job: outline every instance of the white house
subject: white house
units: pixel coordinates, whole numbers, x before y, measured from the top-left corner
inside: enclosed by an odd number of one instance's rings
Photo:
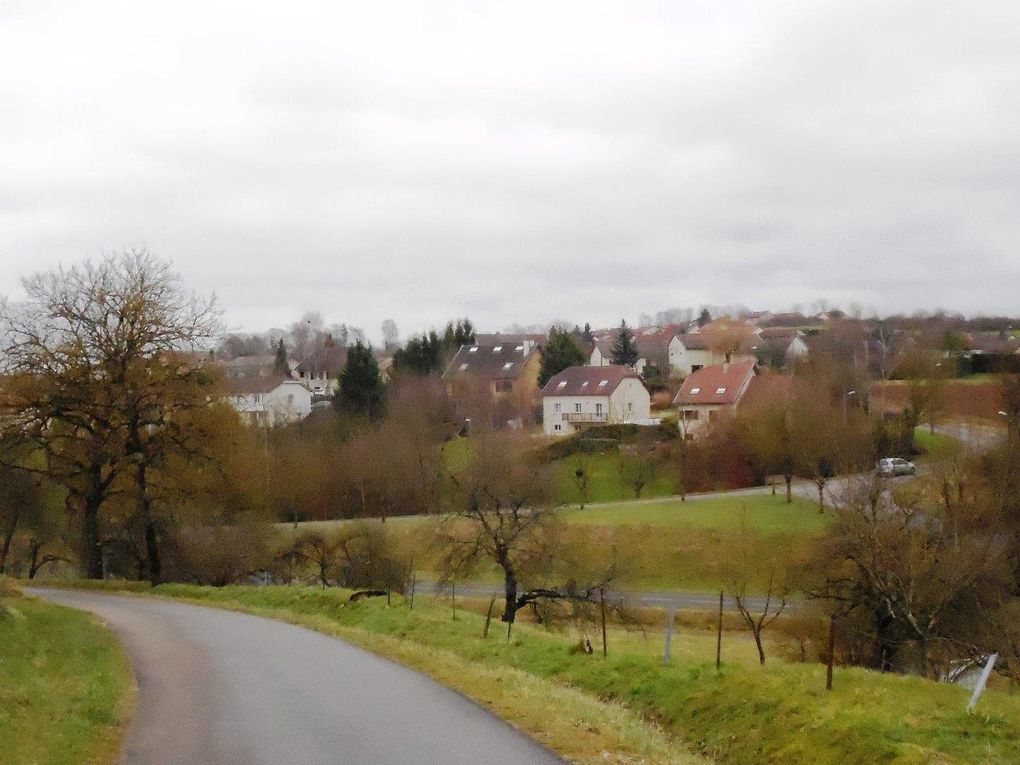
[[[674,400],[674,404],[679,407],[679,427],[685,438],[692,438],[722,415],[735,410],[755,375],[756,367],[755,362],[741,362],[707,366],[691,373],[684,381]]]
[[[270,426],[298,421],[310,415],[312,405],[312,391],[300,381],[277,376],[269,377],[245,377],[228,381],[230,393],[230,402],[248,424]]]
[[[587,366],[569,368],[552,377],[542,390],[543,414],[543,429],[546,436],[571,435],[580,425],[629,423],[642,424],[650,423],[650,396],[639,375],[631,368],[620,366]]]

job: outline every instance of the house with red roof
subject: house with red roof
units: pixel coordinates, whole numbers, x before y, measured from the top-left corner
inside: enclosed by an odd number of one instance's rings
[[[637,372],[629,367],[612,365],[608,366],[581,366],[568,368],[551,378],[541,391],[544,434],[551,436],[569,435],[584,425],[599,425],[650,422],[650,396]]]
[[[679,426],[685,438],[693,438],[721,416],[726,416],[734,411],[747,391],[756,373],[756,365],[752,360],[706,366],[693,372],[684,381],[673,402],[679,408]]]

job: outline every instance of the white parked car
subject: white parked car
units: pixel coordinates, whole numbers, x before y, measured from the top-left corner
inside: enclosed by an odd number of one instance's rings
[[[884,458],[878,461],[877,466],[877,471],[879,475],[887,477],[910,475],[915,475],[915,465],[911,462],[902,458],[894,457],[896,458]]]

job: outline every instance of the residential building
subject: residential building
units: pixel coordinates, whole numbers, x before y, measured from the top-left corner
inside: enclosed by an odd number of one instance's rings
[[[628,366],[596,366],[570,367],[551,378],[542,390],[543,431],[548,436],[570,435],[580,426],[625,423],[650,424],[650,396],[639,375]]]
[[[694,371],[686,377],[673,402],[679,408],[679,426],[685,438],[693,438],[718,418],[734,411],[755,375],[757,365],[752,361],[741,361],[707,366]]]
[[[533,418],[538,394],[538,379],[541,363],[541,354],[534,344],[526,340],[519,343],[501,343],[493,345],[474,344],[461,346],[444,372],[442,378],[460,416],[467,418],[488,415],[492,416],[495,422],[517,420],[523,417]]]
[[[332,345],[324,345],[311,353],[299,362],[296,368],[297,378],[317,395],[333,396],[339,384],[339,375],[347,361],[347,350],[344,346]]]
[[[258,355],[254,356],[241,356],[228,360],[215,360],[215,366],[221,370],[225,379],[229,380],[252,377],[271,377],[276,375],[275,368],[276,359],[275,355]]]
[[[245,422],[252,425],[269,426],[299,421],[310,414],[312,407],[312,392],[304,383],[281,376],[249,376],[231,379],[227,381],[230,402],[239,413]]]
[[[793,364],[798,359],[805,357],[808,353],[808,346],[805,340],[806,334],[797,328],[787,327],[772,327],[761,330],[759,336],[762,342],[758,344],[757,356],[759,360],[765,359],[773,366],[779,367]]]

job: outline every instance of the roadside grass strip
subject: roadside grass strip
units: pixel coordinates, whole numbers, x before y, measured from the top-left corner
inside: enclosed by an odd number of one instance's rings
[[[134,705],[134,682],[128,658],[113,634],[89,614],[17,594],[12,586],[0,584],[0,761],[5,765],[103,765],[114,762],[119,751],[125,727]]]
[[[481,639],[483,616],[462,609],[454,622],[449,605],[431,598],[416,598],[413,612],[398,598],[388,607],[382,598],[349,603],[346,591],[303,587],[204,587],[164,584],[153,591],[156,595],[278,618],[337,636],[422,671],[484,705],[575,763],[695,763],[705,758],[726,765],[769,763],[932,765],[975,763],[1002,765],[1020,763],[1020,696],[990,688],[972,715],[964,710],[970,693],[963,687],[851,668],[837,668],[834,691],[824,691],[824,667],[818,664],[790,664],[774,659],[759,667],[744,645],[739,651],[726,648],[741,641],[743,636],[725,636],[723,669],[717,673],[703,634],[684,650],[684,634],[677,635],[674,664],[663,666],[658,644],[611,630],[609,657],[571,653],[575,632],[556,633],[530,624],[518,624],[507,642],[504,625],[494,620],[488,639]]]

